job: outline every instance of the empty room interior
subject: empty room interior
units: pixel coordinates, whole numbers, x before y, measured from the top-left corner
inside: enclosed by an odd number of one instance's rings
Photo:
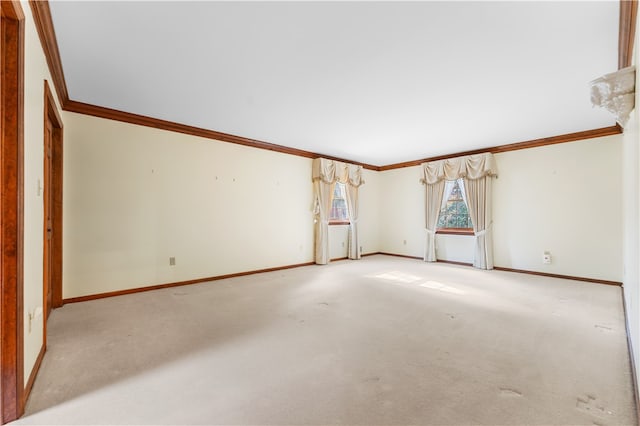
[[[2,1],[0,196],[0,389],[0,424],[190,424],[287,425],[334,424],[637,425],[640,354],[640,183],[637,0],[576,2],[160,1]]]

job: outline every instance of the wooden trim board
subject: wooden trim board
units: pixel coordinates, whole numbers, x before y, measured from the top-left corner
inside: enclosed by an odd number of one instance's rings
[[[518,269],[508,268],[498,266],[494,266],[493,270],[511,272],[555,278],[572,280],[586,282],[608,285],[618,286],[622,286],[621,282],[596,279],[564,275]],[[444,260],[437,259],[437,263],[445,263],[472,267],[473,263]]]
[[[566,143],[593,138],[622,134],[622,128],[617,124],[612,126],[527,141],[495,146],[476,150],[461,152],[382,166],[378,166],[293,148],[205,129],[139,115],[69,100],[62,109],[67,111],[149,127],[201,137],[218,141],[233,143],[241,145],[309,158],[323,158],[360,165],[365,169],[376,171],[383,171],[420,165],[424,162],[433,161],[487,152],[496,153],[532,148],[555,144]]]
[[[532,271],[494,266],[494,270],[519,273],[525,274],[542,276],[554,278],[565,279],[615,286],[622,286],[621,282],[598,279],[573,276]],[[373,253],[378,254],[405,258],[423,260],[423,257],[414,256],[384,252]],[[453,261],[438,259],[435,263],[443,263],[473,267],[472,263]]]
[[[26,385],[23,398],[23,405],[25,407],[29,397],[44,357],[46,350],[46,345],[43,344],[41,348],[38,356],[36,360]]]
[[[56,91],[61,108],[63,107],[69,99],[68,93],[56,37],[50,9],[48,1],[38,1],[30,0],[29,3],[36,28]]]
[[[416,166],[428,161],[441,160],[486,152],[497,153],[557,144],[621,134],[623,129],[618,125],[589,130],[527,141],[514,143],[467,151],[382,166],[378,166],[312,152],[228,134],[158,119],[69,100],[65,105],[63,109],[71,112],[148,127],[195,136],[218,141],[234,143],[240,145],[309,158],[325,158],[359,165],[368,170],[383,171]]]
[[[437,259],[436,262],[439,263],[454,264],[452,265],[467,266],[472,267],[473,265],[472,263],[456,261],[447,260]]]
[[[314,262],[307,262],[303,263],[283,266],[222,275],[177,282],[161,284],[89,295],[63,299],[63,304],[81,302],[93,300],[161,289],[207,282],[237,277],[257,274],[314,265]],[[601,284],[621,286],[618,282],[587,278],[555,274],[551,274],[507,268],[495,267],[495,270],[528,274],[545,276],[555,278],[567,279]],[[363,254],[362,257],[377,255],[381,255],[405,258],[419,260],[423,260],[422,257],[382,252],[376,252]],[[442,260],[436,262],[465,266],[472,266],[472,263]],[[330,260],[335,261],[349,260],[345,257]]]
[[[361,254],[361,257],[366,257],[380,254],[382,253],[376,252],[373,252],[369,253],[365,253]]]
[[[135,288],[96,294],[63,299],[63,304],[81,302],[104,298],[149,291],[154,290],[201,283],[243,276],[289,269],[305,266],[315,265],[315,262],[305,262],[305,263],[289,265],[250,271],[222,275],[183,281]]]
[[[460,235],[473,236],[474,232],[472,228],[440,228],[442,229],[437,229],[435,233],[437,235]]]
[[[391,253],[387,252],[379,252],[373,254],[378,254],[382,255],[398,257],[410,259],[423,260],[423,257],[413,256],[408,255]]]
[[[23,287],[24,200],[24,69],[25,17],[19,1],[1,1],[0,67],[1,71],[0,95],[0,181],[2,189],[0,196],[0,367],[0,425],[15,420],[23,414],[24,408],[24,369]]]
[[[617,286],[622,286],[622,282],[607,280],[573,276],[533,271],[495,266],[494,265],[494,270],[519,273],[533,275],[555,278],[572,280],[606,285]]]
[[[638,4],[638,0],[620,0],[620,7],[619,29],[618,52],[618,68],[621,69],[632,65],[636,26]]]
[[[201,137],[218,141],[227,142],[292,155],[308,158],[323,158],[360,165],[364,168],[377,171],[379,167],[368,164],[350,160],[330,156],[262,141],[192,126],[121,111],[70,100],[65,103],[63,109],[67,111],[123,122],[175,132]]]
[[[467,151],[415,160],[378,167],[380,171],[409,167],[418,166],[425,162],[434,161],[489,152],[490,153],[499,153],[518,150],[534,148],[543,146],[570,142],[613,135],[621,134],[623,130],[618,124],[612,126],[584,131],[561,135],[514,143]]]
[[[304,263],[296,264],[250,271],[222,275],[197,279],[149,286],[103,293],[96,294],[63,299],[63,304],[70,303],[74,303],[104,298],[136,293],[174,287],[201,283],[220,280],[224,279],[276,271],[316,265],[315,262],[306,262]],[[338,261],[349,260],[347,256],[339,258],[331,259],[331,262]],[[360,255],[363,257],[381,254],[376,252]]]

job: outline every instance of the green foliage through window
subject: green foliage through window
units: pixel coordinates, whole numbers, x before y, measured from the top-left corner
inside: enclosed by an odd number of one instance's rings
[[[469,215],[467,206],[464,200],[460,179],[453,183],[450,195],[442,209],[440,211],[437,227],[438,229],[447,228],[472,228],[472,223]]]

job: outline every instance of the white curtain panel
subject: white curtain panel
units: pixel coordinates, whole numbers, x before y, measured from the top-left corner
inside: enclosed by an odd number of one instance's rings
[[[467,206],[469,205],[468,202],[466,194],[466,191],[464,183],[464,179],[458,179],[458,183],[461,190],[461,194],[464,202]]]
[[[348,242],[348,255],[349,259],[357,260],[361,258],[359,239],[358,221],[359,219],[359,186],[364,183],[362,176],[362,166],[348,165],[348,181],[346,187],[346,196],[350,222]]]
[[[365,183],[362,177],[362,166],[321,158],[313,159],[312,170],[312,178],[314,185],[314,194],[315,200],[314,204],[315,240],[315,264],[326,264],[330,262],[328,228],[333,191],[337,181],[346,185],[347,206],[350,218],[349,247],[349,259],[360,259],[358,232],[358,187]]]
[[[358,186],[346,185],[346,199],[350,223],[348,241],[348,255],[349,259],[357,260],[361,258],[361,254],[359,249],[358,226]]]
[[[426,234],[424,260],[426,262],[436,262],[435,237],[435,233],[446,182],[441,180],[432,184],[426,184],[425,222]]]
[[[315,255],[315,264],[327,264],[330,260],[330,256],[328,240],[328,229],[329,219],[335,183],[328,183],[319,179],[313,182],[315,196],[314,221]]]
[[[491,193],[492,183],[490,175],[474,180],[464,179],[465,184],[464,189],[469,213],[473,226],[475,237],[474,267],[482,269],[493,269],[492,221],[491,206],[492,195]]]
[[[493,269],[491,198],[491,178],[497,175],[497,169],[492,153],[484,153],[424,163],[422,164],[423,176],[421,181],[427,188],[426,210],[427,224],[426,222],[427,242],[425,253],[425,261],[435,261],[435,247],[433,247],[433,257],[430,253],[431,248],[429,244],[435,245],[435,225],[437,221],[437,212],[434,220],[431,215],[436,206],[440,207],[443,201],[442,197],[444,190],[441,190],[439,197],[431,186],[441,182],[444,189],[444,181],[451,181],[463,179],[465,199],[474,228],[475,240],[474,266],[483,269]],[[432,226],[430,220],[434,221]]]
[[[451,195],[452,192],[456,181],[446,181],[445,183],[444,192],[442,197],[442,201],[440,206],[440,210],[442,210],[446,205],[447,201]]]

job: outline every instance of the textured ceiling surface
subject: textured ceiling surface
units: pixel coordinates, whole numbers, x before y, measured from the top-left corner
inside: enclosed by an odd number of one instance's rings
[[[50,6],[70,99],[82,102],[375,165],[383,165],[614,125],[614,119],[605,111],[590,107],[589,81],[617,69],[618,2],[168,2],[79,2],[51,1]]]

